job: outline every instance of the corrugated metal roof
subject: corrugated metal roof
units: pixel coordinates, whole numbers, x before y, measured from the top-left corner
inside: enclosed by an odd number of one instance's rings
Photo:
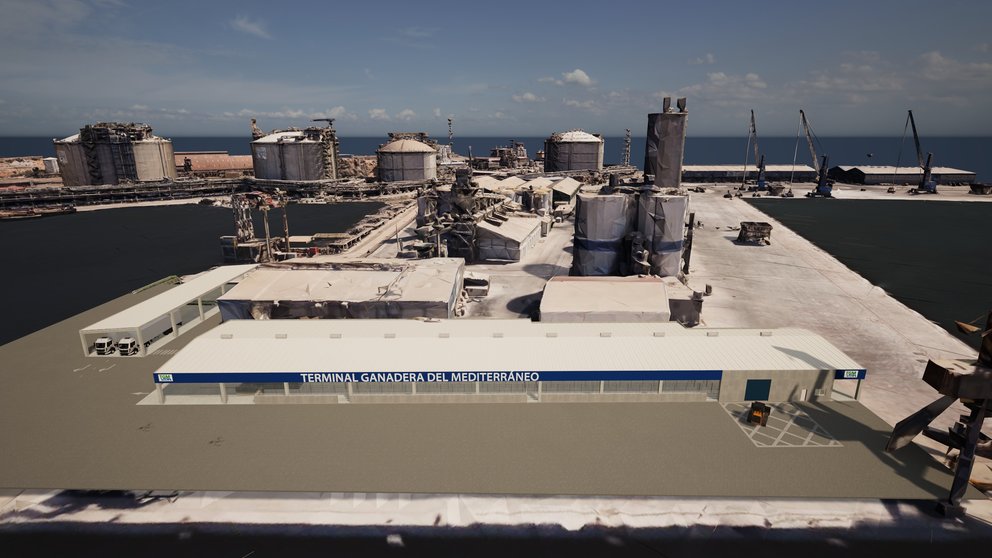
[[[858,170],[867,175],[879,174],[888,175],[898,174],[899,175],[922,175],[922,168],[911,166],[899,166],[901,167],[889,166],[859,165],[857,166],[839,166],[839,168],[845,171]],[[932,173],[937,174],[975,174],[974,172],[950,167],[932,167]]]
[[[519,177],[515,176],[511,176],[499,181],[498,187],[502,189],[514,189],[520,186],[526,182]]]
[[[532,217],[509,217],[507,221],[497,226],[481,220],[478,224],[478,228],[501,236],[522,243],[528,239],[533,234],[540,225],[539,219]]]
[[[194,339],[156,372],[165,373],[378,372],[486,371],[675,370],[834,370],[861,369],[859,365],[819,335],[801,329],[745,330],[702,328],[685,329],[674,323],[642,324],[539,323],[526,320],[231,320]]]
[[[203,273],[173,288],[95,323],[82,330],[91,332],[137,328],[145,325],[228,282],[239,278],[251,270],[256,268],[258,264],[222,266]]]
[[[565,178],[556,182],[551,186],[552,190],[559,192],[571,197],[575,195],[579,190],[582,184],[571,177]]]
[[[670,311],[665,283],[659,277],[554,277],[546,284],[540,304],[541,321],[606,321],[610,322],[625,321],[669,321]]]
[[[174,157],[176,167],[184,167],[186,158],[190,159],[193,172],[200,171],[245,170],[253,168],[252,155],[234,155],[211,153],[176,153]]]
[[[741,173],[744,169],[743,165],[737,164],[728,164],[724,165],[683,165],[683,172],[734,172]],[[766,172],[790,172],[794,169],[797,172],[815,172],[815,169],[807,165],[797,165],[794,167],[790,164],[766,164],[765,168]],[[749,164],[747,168],[749,173],[755,172],[756,168],[753,164]]]
[[[521,189],[530,189],[537,190],[545,188],[553,184],[554,180],[544,177],[539,177],[528,181],[521,185]]]
[[[464,266],[464,260],[457,258],[433,258],[420,261],[401,261],[399,265],[389,269],[364,268],[334,269],[285,269],[261,267],[251,272],[236,286],[223,295],[219,300],[304,301],[342,301],[359,302],[372,300],[421,301],[447,301],[452,298],[452,292]]]
[[[378,152],[383,152],[428,153],[433,153],[437,151],[430,146],[417,140],[409,139],[401,139],[390,142],[378,149]]]

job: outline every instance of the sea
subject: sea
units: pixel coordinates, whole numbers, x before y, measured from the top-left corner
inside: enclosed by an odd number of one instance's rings
[[[913,166],[917,160],[912,137],[819,137],[818,153],[830,155],[830,165],[888,165]],[[920,140],[924,151],[934,153],[933,165],[976,171],[979,181],[992,181],[992,137],[925,137]],[[745,137],[690,137],[686,139],[685,164],[744,164],[746,155],[750,157],[750,164],[754,165],[753,156]],[[795,137],[760,137],[759,144],[768,164],[811,164],[811,159],[805,141],[797,142]],[[455,153],[467,155],[470,149],[474,156],[488,155],[493,147],[510,144],[514,140],[524,143],[532,159],[543,147],[544,137],[457,137],[453,139]],[[175,151],[226,151],[231,154],[250,154],[248,137],[172,137]],[[37,156],[54,156],[52,138],[34,137],[0,137],[0,157]],[[385,137],[344,137],[340,139],[341,154],[373,155]],[[605,137],[604,163],[620,164],[623,153],[623,137]],[[645,137],[633,137],[631,141],[631,164],[643,167]]]
[[[28,220],[0,221],[0,244],[4,252],[4,272],[0,274],[0,292],[4,293],[5,318],[0,321],[0,345],[4,344],[168,276],[198,273],[222,263],[219,236],[234,234],[234,216],[230,208],[192,204],[148,207],[124,207]],[[328,205],[290,205],[288,216],[290,232],[295,235],[345,231],[366,215],[384,206],[378,202],[348,202]],[[270,212],[270,225],[273,236],[282,233],[281,212]],[[262,235],[261,217],[256,214],[256,231]]]

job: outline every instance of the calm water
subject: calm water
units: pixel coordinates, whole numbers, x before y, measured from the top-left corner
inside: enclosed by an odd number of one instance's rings
[[[830,154],[831,166],[840,164],[911,165],[915,158],[912,137],[902,144],[902,137],[821,137],[822,153]],[[976,172],[980,180],[992,182],[992,137],[924,137],[921,141],[924,150],[934,152],[934,165],[959,168]],[[747,144],[745,138],[690,137],[686,141],[685,163],[690,164],[743,164]],[[175,151],[197,151],[220,150],[235,154],[249,154],[249,138],[243,137],[173,137]],[[0,157],[36,155],[54,156],[51,138],[0,137]],[[761,137],[760,146],[770,164],[792,164],[796,143],[795,137]],[[509,144],[510,137],[455,137],[455,151],[466,155],[470,145],[474,155],[487,155],[493,146]],[[381,137],[346,137],[341,139],[341,153],[363,155],[372,154],[385,139]],[[606,137],[604,159],[607,164],[619,163],[622,157],[623,137]],[[636,136],[632,139],[631,160],[635,166],[643,166],[645,138]],[[543,147],[544,137],[518,137],[513,139],[524,142],[531,157]],[[809,155],[804,142],[799,145],[798,162],[809,165]]]
[[[953,321],[967,321],[983,316],[978,325],[984,325],[984,314],[992,308],[992,259],[989,248],[988,233],[992,217],[992,203],[870,200],[785,200],[770,198],[745,198],[748,202],[804,237],[909,307],[917,311],[977,349],[979,337],[959,335]]]
[[[167,276],[196,273],[221,263],[219,236],[234,234],[234,221],[231,209],[196,205],[172,206],[121,208],[22,221],[0,221],[0,233],[6,264],[0,278],[0,292],[4,292],[5,319],[0,320],[1,345]],[[296,205],[289,207],[290,234],[312,234],[318,232],[343,232],[367,214],[377,210],[383,205],[374,201],[325,205]],[[272,234],[282,234],[281,213],[275,210],[269,217]],[[261,220],[257,219],[256,230],[262,235]]]

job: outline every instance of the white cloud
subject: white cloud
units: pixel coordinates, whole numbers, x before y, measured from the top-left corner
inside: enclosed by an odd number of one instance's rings
[[[689,60],[688,63],[691,65],[710,65],[715,64],[716,60],[714,55],[711,53],[706,53],[704,56]]]
[[[442,117],[442,112],[440,108],[437,107],[433,109],[433,114],[435,118],[439,118]]]
[[[412,109],[406,108],[395,115],[398,120],[409,121],[417,117],[416,113]]]
[[[512,100],[518,103],[538,102],[542,102],[546,99],[540,97],[531,92],[527,92],[518,95],[516,94],[512,96]]]
[[[390,120],[390,117],[385,109],[381,108],[374,108],[368,110],[369,117],[373,120]]]
[[[733,106],[768,99],[770,95],[766,92],[767,84],[757,73],[747,73],[743,75],[720,72],[712,72],[707,74],[706,81],[681,88],[673,92],[665,91],[660,91],[654,94],[654,99],[662,99],[666,97],[697,97],[716,106]]]
[[[140,111],[145,111],[149,110],[147,105],[135,104],[130,107],[131,110]]]
[[[565,83],[573,83],[587,87],[591,86],[596,82],[584,71],[578,68],[570,72],[566,72],[562,74]]]
[[[564,84],[565,83],[556,78],[552,77],[543,77],[538,79],[538,82],[545,83],[554,83],[555,85],[559,85],[559,86]]]
[[[264,39],[272,39],[271,34],[267,31],[265,22],[261,20],[253,20],[245,16],[238,16],[228,23],[235,30]]]
[[[592,100],[579,101],[574,99],[563,99],[563,104],[569,107],[590,110],[596,109],[596,103]]]
[[[931,51],[919,56],[922,63],[921,75],[928,80],[946,82],[950,87],[964,84],[987,83],[992,79],[992,63],[983,62],[977,63],[962,62],[944,56],[938,51]]]

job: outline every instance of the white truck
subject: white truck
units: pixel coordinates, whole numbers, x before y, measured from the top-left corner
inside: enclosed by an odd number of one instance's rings
[[[129,356],[138,354],[139,348],[137,341],[131,337],[122,337],[117,343],[117,348],[121,356]]]
[[[98,355],[107,355],[114,354],[117,348],[113,339],[109,337],[100,337],[95,342],[95,353]]]

